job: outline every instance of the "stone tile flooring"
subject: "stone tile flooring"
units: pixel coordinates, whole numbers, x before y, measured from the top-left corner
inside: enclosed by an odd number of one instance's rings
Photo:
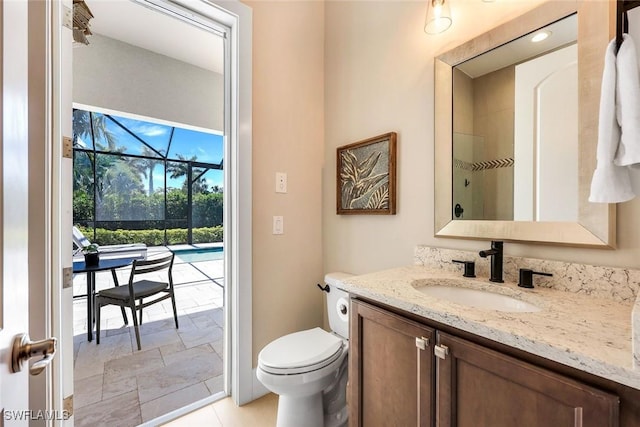
[[[74,410],[75,426],[135,426],[216,393],[223,391],[223,327],[224,323],[223,304],[223,260],[186,263],[176,257],[173,269],[174,286],[178,313],[179,329],[175,328],[170,299],[144,309],[140,330],[142,350],[137,352],[133,326],[124,326],[120,307],[106,306],[102,308],[100,345],[87,341],[86,298],[74,299]],[[96,275],[97,290],[113,286],[110,271]],[[85,274],[78,274],[74,279],[74,295],[80,295],[86,292]],[[121,285],[127,283],[130,268],[118,270],[118,280]],[[148,257],[167,248],[150,248]],[[131,325],[131,314],[127,308],[127,314]]]
[[[162,425],[169,427],[197,427],[201,426],[218,427],[272,427],[276,425],[278,396],[270,393],[265,396],[240,407],[235,405],[231,398],[222,399],[167,423]]]

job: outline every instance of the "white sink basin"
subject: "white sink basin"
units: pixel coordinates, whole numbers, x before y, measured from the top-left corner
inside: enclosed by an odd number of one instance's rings
[[[418,291],[432,297],[447,300],[456,303],[471,306],[478,308],[494,310],[506,312],[539,312],[540,308],[532,304],[509,296],[482,290],[472,289],[463,287],[432,285],[416,288]]]

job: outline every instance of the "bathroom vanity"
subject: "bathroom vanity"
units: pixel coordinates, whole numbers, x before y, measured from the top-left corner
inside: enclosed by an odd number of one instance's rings
[[[570,427],[640,427],[640,280],[640,271],[504,256],[504,283],[500,283],[503,261],[494,257],[503,250],[492,245],[492,250],[480,252],[492,256],[493,268],[478,253],[423,247],[416,248],[415,265],[348,278],[339,287],[350,294],[349,418],[351,426]],[[603,51],[613,34],[614,2],[548,2],[435,58],[434,111],[435,178],[434,182],[435,236],[542,243],[586,247],[615,247],[615,204],[588,204],[590,178],[595,165],[599,92]],[[496,56],[495,47],[525,41],[524,36],[543,28],[558,36],[561,21],[576,29],[573,37],[548,51],[554,56],[567,47],[572,57],[560,58],[548,75],[558,76],[568,62],[574,63],[579,80],[573,73],[557,87],[576,84],[570,98],[577,111],[567,123],[574,130],[571,161],[572,168],[551,166],[541,157],[534,160],[531,144],[567,147],[538,132],[514,132],[521,123],[562,135],[556,123],[544,122],[561,116],[553,108],[567,109],[566,102],[558,101],[556,90],[548,86],[550,109],[514,100],[511,76],[529,71],[515,69],[523,64],[523,57],[507,63],[508,56]],[[519,271],[550,273],[554,277],[536,277],[533,290],[516,286]],[[572,205],[572,213],[543,211],[542,190],[549,182],[554,208]],[[568,175],[535,181],[530,175],[534,164],[552,172],[566,171]],[[493,70],[471,71],[467,60],[483,55]],[[452,260],[475,263],[477,278],[462,277],[462,269]],[[570,195],[559,196],[557,183],[571,179],[575,185]],[[498,106],[508,112],[505,123],[495,128],[497,112],[484,107]],[[549,57],[546,52],[526,58],[527,62]],[[520,143],[525,142],[524,157],[519,157]],[[529,86],[520,93],[532,93]],[[516,107],[527,114],[516,114]]]
[[[604,298],[536,286],[533,290],[523,290],[506,276],[504,285],[489,283],[486,278],[467,279],[453,272],[422,265],[416,265],[359,276],[345,281],[343,287],[351,296],[350,369],[349,401],[351,426],[506,426],[640,426],[640,371],[635,369],[632,341],[632,313],[635,302]],[[443,285],[449,287],[463,287],[523,301],[539,311],[521,311],[506,306],[498,309],[481,308],[429,295],[424,288]]]

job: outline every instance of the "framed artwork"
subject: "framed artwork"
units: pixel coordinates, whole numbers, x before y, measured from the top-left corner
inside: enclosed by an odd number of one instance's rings
[[[396,145],[397,135],[395,131],[337,148],[337,214],[385,214],[390,215],[396,213]]]

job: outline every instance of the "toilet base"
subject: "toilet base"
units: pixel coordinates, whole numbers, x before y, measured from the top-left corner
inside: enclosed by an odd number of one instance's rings
[[[309,427],[324,427],[322,392],[315,394],[301,397],[282,395],[279,396],[277,416],[277,427],[298,427],[302,426]]]

